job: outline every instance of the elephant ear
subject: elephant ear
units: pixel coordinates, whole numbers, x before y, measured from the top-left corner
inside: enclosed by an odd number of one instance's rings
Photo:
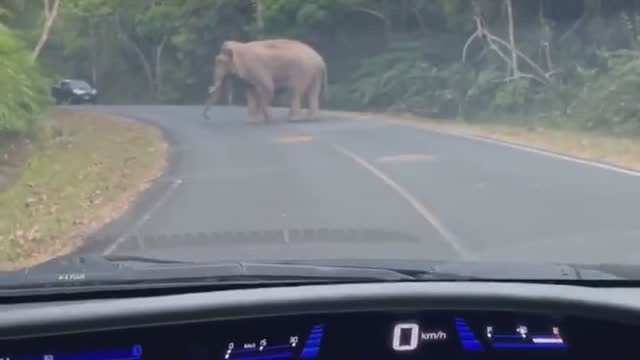
[[[234,41],[225,41],[222,46],[221,52],[230,60],[232,72],[236,75],[242,78],[245,78],[247,74],[243,56],[243,52],[239,43]]]

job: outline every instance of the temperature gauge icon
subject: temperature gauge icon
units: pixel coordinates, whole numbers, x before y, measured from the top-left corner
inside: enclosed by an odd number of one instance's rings
[[[521,325],[517,327],[517,331],[521,336],[522,338],[526,338],[528,333],[528,328],[526,326],[522,325]]]
[[[299,339],[298,336],[291,336],[289,339],[289,343],[291,347],[295,347],[298,343]]]
[[[493,334],[493,326],[487,326],[486,329],[486,335],[488,338],[492,338]]]

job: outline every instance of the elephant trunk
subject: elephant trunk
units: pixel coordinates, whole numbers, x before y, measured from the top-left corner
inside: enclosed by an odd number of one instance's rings
[[[209,88],[208,93],[211,98],[213,104],[219,104],[220,100],[220,98],[223,88],[222,84],[220,82],[216,82],[211,86]]]
[[[203,116],[207,119],[209,118],[207,114],[209,109],[213,104],[217,104],[220,96],[220,90],[219,92],[220,84],[218,83],[214,83],[214,85],[210,86],[208,90],[208,99],[205,105],[205,107],[203,111]]]

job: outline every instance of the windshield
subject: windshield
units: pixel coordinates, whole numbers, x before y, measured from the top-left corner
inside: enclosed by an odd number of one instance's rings
[[[111,262],[160,262],[177,273],[192,263],[297,262],[409,269],[434,261],[483,267],[482,278],[503,278],[557,264],[594,267],[604,264],[625,266],[624,278],[640,278],[640,220],[640,10],[634,1],[566,0],[166,0],[162,1],[58,0],[17,2],[0,0],[0,163],[0,265],[4,271],[28,269],[52,261],[85,255]],[[74,87],[97,91],[61,91],[54,79],[69,79]],[[97,266],[106,283],[118,268]],[[149,277],[149,271],[127,276]]]
[[[91,89],[91,86],[87,83],[85,81],[77,80],[69,80],[65,82],[69,84],[71,88],[86,89]]]

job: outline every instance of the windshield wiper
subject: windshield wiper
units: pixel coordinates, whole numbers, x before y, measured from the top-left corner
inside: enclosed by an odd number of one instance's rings
[[[207,283],[231,284],[235,282],[254,283],[281,281],[294,282],[328,282],[397,281],[416,280],[413,276],[387,269],[340,266],[324,266],[304,264],[289,264],[261,262],[228,261],[208,263],[183,261],[135,256],[109,255],[111,256],[85,256],[61,258],[28,269],[0,274],[0,288],[9,289],[27,289],[45,286],[52,292],[57,287],[79,286],[78,287],[126,284],[178,283],[182,284]]]
[[[57,288],[80,290],[91,288],[117,287],[127,285],[139,287],[171,285],[177,286],[250,284],[297,283],[324,283],[388,281],[460,281],[483,280],[510,281],[572,281],[584,279],[586,270],[588,279],[613,280],[623,280],[609,273],[567,265],[549,264],[509,264],[481,262],[403,260],[365,260],[345,259],[305,261],[227,261],[207,263],[125,255],[89,256],[61,258],[21,271],[0,274],[0,290],[27,290],[46,287],[47,292],[55,292]]]
[[[101,258],[110,262],[132,262],[136,263],[159,264],[199,264],[196,262],[159,258],[139,256],[135,255],[106,255]]]

